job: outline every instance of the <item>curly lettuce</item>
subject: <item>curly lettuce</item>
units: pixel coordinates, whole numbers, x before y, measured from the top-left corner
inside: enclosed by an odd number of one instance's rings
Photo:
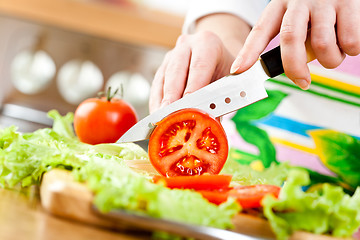
[[[278,239],[287,239],[295,230],[302,230],[319,234],[327,234],[338,237],[347,237],[356,232],[360,225],[360,189],[356,190],[353,196],[345,194],[341,187],[326,183],[319,186],[315,191],[303,192],[303,186],[307,186],[310,182],[309,174],[304,170],[294,169],[289,172],[288,178],[281,191],[278,200],[271,196],[266,197],[262,202],[264,209],[264,214],[269,221],[273,230],[276,234]]]
[[[232,217],[239,212],[240,208],[238,204],[231,200],[219,206],[210,203],[199,194],[193,191],[173,190],[151,183],[146,176],[136,173],[127,166],[124,160],[149,159],[146,151],[134,143],[118,144],[105,144],[91,145],[80,142],[74,134],[72,126],[73,117],[71,113],[63,117],[56,111],[50,111],[49,116],[54,119],[53,128],[40,129],[32,133],[18,133],[16,127],[0,129],[0,187],[7,187],[12,188],[19,183],[23,186],[39,185],[43,174],[54,168],[62,168],[72,171],[76,180],[85,182],[95,195],[94,203],[97,208],[105,212],[117,209],[124,209],[155,217],[169,219],[201,225],[211,226],[221,228],[232,228]]]

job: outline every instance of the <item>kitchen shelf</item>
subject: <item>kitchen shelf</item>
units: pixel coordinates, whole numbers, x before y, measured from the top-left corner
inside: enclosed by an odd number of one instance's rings
[[[0,0],[0,15],[22,19],[27,21],[31,21],[48,26],[57,27],[64,29],[120,42],[124,42],[144,46],[156,46],[168,48],[172,48],[175,44],[177,38],[180,34],[183,21],[183,17],[168,13],[147,8],[140,5],[123,6],[108,3],[80,0]]]

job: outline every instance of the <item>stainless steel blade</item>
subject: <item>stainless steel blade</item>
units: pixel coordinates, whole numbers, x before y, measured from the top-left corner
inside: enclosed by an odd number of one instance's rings
[[[117,142],[133,142],[148,139],[156,124],[158,122],[168,115],[175,111],[186,108],[196,108],[207,112],[213,116],[218,117],[237,110],[267,97],[267,94],[264,85],[264,83],[269,77],[261,60],[258,60],[249,70],[237,75],[230,75],[222,78],[182,98],[144,118],[127,131]]]
[[[93,210],[102,217],[117,221],[123,225],[141,229],[153,232],[154,231],[161,231],[185,237],[193,238],[201,240],[232,240],[236,239],[249,240],[261,240],[265,238],[259,238],[247,235],[226,230],[211,227],[199,226],[169,220],[154,218],[144,215],[140,215],[132,213],[127,212],[123,210],[118,210],[109,212],[105,214],[100,212],[97,208],[93,207]]]

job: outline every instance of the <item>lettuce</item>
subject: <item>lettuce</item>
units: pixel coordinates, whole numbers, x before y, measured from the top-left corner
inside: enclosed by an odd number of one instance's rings
[[[242,164],[238,162],[232,158],[228,158],[220,174],[229,174],[233,176],[232,180],[239,183],[243,185],[264,184],[269,184],[273,185],[282,186],[288,175],[288,173],[291,167],[288,163],[284,162],[277,163],[272,163],[269,168],[264,168],[262,171],[254,170],[251,166]]]
[[[289,172],[288,178],[281,191],[278,200],[271,196],[266,197],[262,202],[264,209],[264,214],[269,221],[274,231],[279,239],[286,239],[296,230],[302,230],[319,234],[327,234],[339,237],[344,237],[351,236],[357,230],[360,225],[360,191],[358,188],[352,197],[344,193],[341,187],[332,185],[327,183],[321,185],[316,191],[304,192],[302,188],[310,183],[309,174],[304,170],[294,169]]]
[[[43,174],[54,168],[61,168],[71,170],[76,180],[86,182],[88,186],[95,194],[94,203],[97,208],[104,212],[119,209],[124,209],[141,214],[146,214],[150,216],[221,228],[232,228],[231,218],[240,210],[238,204],[231,200],[219,206],[210,203],[199,194],[189,190],[172,190],[160,185],[151,183],[145,176],[135,172],[126,165],[124,160],[149,159],[146,151],[134,143],[120,144],[107,144],[91,145],[82,143],[76,138],[72,126],[73,117],[71,113],[63,117],[56,111],[50,111],[48,115],[54,120],[53,128],[40,129],[32,133],[18,133],[16,127],[0,129],[0,187],[7,187],[12,188],[20,182],[22,186],[39,185]]]
[[[79,168],[86,163],[86,153],[89,149],[89,147],[72,139],[61,136],[51,129],[41,129],[31,133],[21,134],[16,132],[16,128],[11,127],[0,131],[0,139],[7,139],[3,143],[0,149],[0,185],[3,187],[13,187],[20,182],[25,187],[34,184],[40,184],[42,174],[47,171],[55,167],[68,169]],[[14,136],[11,140],[9,136]]]
[[[115,158],[103,159],[99,159],[93,158],[89,163],[78,171],[74,172],[75,176],[78,181],[86,181],[88,186],[95,194],[94,204],[103,212],[107,212],[116,209],[124,209],[142,214],[146,214],[153,217],[185,222],[222,228],[232,228],[231,218],[240,210],[238,204],[231,200],[219,206],[209,203],[199,194],[190,190],[172,190],[162,186],[152,183],[142,175],[130,170],[123,162],[117,162]]]

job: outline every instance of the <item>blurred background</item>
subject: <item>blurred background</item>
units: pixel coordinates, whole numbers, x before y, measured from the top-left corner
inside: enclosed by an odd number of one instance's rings
[[[62,114],[69,112],[74,112],[78,104],[86,98],[93,97],[100,91],[104,91],[108,86],[117,87],[122,83],[124,90],[124,98],[134,106],[138,113],[140,119],[148,114],[148,97],[152,79],[166,52],[173,47],[181,31],[184,16],[191,0],[38,0],[0,0],[0,126],[17,125],[22,132],[32,131],[42,127],[51,126],[52,121],[45,116],[50,109],[56,109]]]

